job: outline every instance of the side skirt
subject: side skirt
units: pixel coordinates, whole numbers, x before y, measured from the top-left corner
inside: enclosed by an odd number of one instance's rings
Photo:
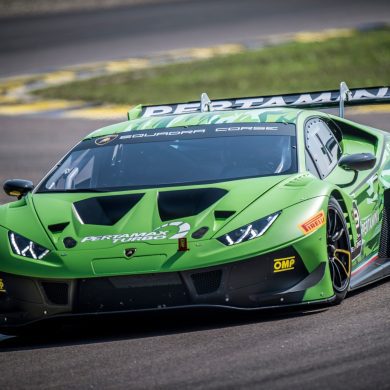
[[[379,258],[378,255],[374,255],[365,261],[365,262],[352,272],[350,287],[350,290],[355,290],[359,288],[375,282],[386,277],[390,276],[390,258]]]

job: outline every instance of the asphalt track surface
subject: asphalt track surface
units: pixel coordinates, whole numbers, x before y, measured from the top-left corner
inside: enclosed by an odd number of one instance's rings
[[[0,76],[47,70],[56,67],[100,60],[140,56],[172,49],[192,47],[202,47],[222,43],[249,41],[255,37],[306,30],[321,30],[327,28],[350,27],[369,23],[390,21],[390,2],[386,0],[260,0],[179,0],[151,6],[143,5],[43,16],[0,19]]]

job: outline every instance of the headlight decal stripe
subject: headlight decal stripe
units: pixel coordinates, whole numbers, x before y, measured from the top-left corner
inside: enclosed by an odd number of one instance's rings
[[[11,245],[13,249],[16,253],[16,254],[21,255],[21,253],[18,247],[16,242],[14,233],[10,233],[10,237]]]
[[[248,241],[261,236],[267,231],[281,213],[281,211],[275,213],[243,226],[228,233],[216,239],[223,244],[229,246],[237,244]]]
[[[25,237],[13,232],[9,231],[8,235],[11,248],[14,254],[27,258],[30,258],[36,260],[41,260],[51,251],[46,248]]]

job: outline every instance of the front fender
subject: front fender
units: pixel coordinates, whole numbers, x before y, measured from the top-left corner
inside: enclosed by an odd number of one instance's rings
[[[46,233],[32,203],[31,194],[28,194],[27,196],[18,201],[6,204],[0,207],[0,226],[7,230],[10,230],[23,236],[50,250],[54,250],[53,244]]]

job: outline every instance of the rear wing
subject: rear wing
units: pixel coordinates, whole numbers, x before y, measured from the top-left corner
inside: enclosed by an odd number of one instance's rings
[[[275,95],[225,99],[219,99],[211,101],[205,93],[201,95],[201,100],[192,102],[161,105],[138,106],[128,112],[128,119],[142,118],[165,115],[178,115],[188,113],[215,111],[240,110],[281,107],[306,108],[327,108],[339,106],[339,116],[344,117],[344,104],[351,105],[363,105],[383,103],[390,103],[390,87],[376,87],[349,89],[345,82],[341,82],[339,90],[322,91]]]

